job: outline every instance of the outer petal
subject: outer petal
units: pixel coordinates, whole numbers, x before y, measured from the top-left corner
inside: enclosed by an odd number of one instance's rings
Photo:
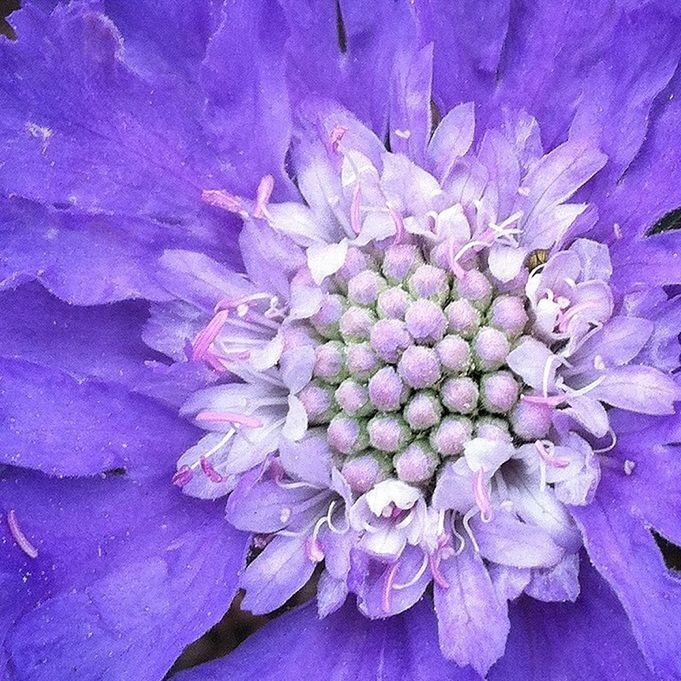
[[[431,44],[415,54],[404,54],[397,62],[393,70],[391,86],[390,131],[389,129],[391,152],[404,154],[422,168],[425,164],[425,150],[431,133],[431,92],[433,49]]]
[[[37,279],[51,291],[63,299],[76,304],[94,304],[127,298],[168,299],[168,294],[156,279],[157,267],[155,261],[165,247],[186,245],[190,240],[179,225],[162,225],[154,219],[137,217],[116,217],[101,214],[91,215],[55,207],[48,207],[24,200],[0,198],[0,289],[13,286],[26,280]],[[224,252],[228,259],[229,246]]]
[[[644,142],[638,154],[610,194],[599,205],[600,222],[597,233],[607,239],[614,235],[641,235],[669,212],[681,205],[681,162],[679,145],[669,142],[677,138],[681,123],[681,71],[677,71],[667,88],[660,94],[651,111],[651,119]],[[613,225],[619,226],[614,231]]]
[[[681,232],[676,230],[638,239],[629,238],[616,241],[611,249],[614,265],[613,282],[623,294],[645,290],[666,285],[681,283]],[[653,227],[651,222],[647,227]]]
[[[434,67],[434,98],[443,113],[462,102],[472,101],[484,102],[489,98],[496,84],[496,75],[508,26],[510,4],[508,0],[495,0],[482,4],[474,0],[453,3],[446,0],[417,0],[416,6],[423,42],[435,42]]]
[[[76,379],[93,378],[103,381],[130,386],[144,373],[144,362],[159,356],[144,345],[140,338],[141,332],[148,315],[148,306],[140,301],[130,301],[95,307],[79,307],[66,304],[53,297],[37,284],[32,283],[0,294],[0,356],[15,359],[22,359],[46,368],[59,369]]]
[[[123,388],[95,381],[79,381],[57,370],[45,368],[25,361],[1,359],[0,364],[1,400],[3,427],[0,431],[0,461],[33,468],[54,475],[90,475],[117,468],[129,468],[135,477],[157,476],[172,464],[172,451],[179,453],[196,438],[196,430],[167,409],[150,399],[130,394]]]
[[[485,565],[480,557],[469,545],[464,552],[441,563],[440,570],[449,587],[445,588],[436,584],[434,588],[434,598],[437,615],[440,646],[445,656],[463,666],[470,665],[479,673],[484,676],[492,665],[503,655],[509,628],[506,603],[499,600]]]
[[[628,478],[626,471],[619,467],[615,469],[605,468],[594,500],[589,506],[572,508],[572,512],[581,528],[588,553],[595,566],[616,592],[630,620],[638,643],[652,669],[663,679],[678,679],[681,675],[681,661],[678,655],[678,646],[681,639],[681,625],[677,616],[681,605],[681,580],[667,570],[653,536],[644,524],[645,516],[633,505],[627,492]],[[657,495],[657,484],[646,491],[651,500]]]
[[[478,681],[479,677],[469,669],[462,669],[442,658],[439,650],[432,604],[425,598],[404,614],[381,620],[370,620],[359,613],[354,603],[349,602],[339,610],[320,621],[312,603],[280,617],[252,636],[229,656],[178,674],[177,681],[294,681],[304,678],[333,679],[337,681],[354,681],[358,679],[376,679],[414,681]]]
[[[0,621],[11,627],[8,635],[0,631],[8,661],[8,678],[12,681],[51,681],[74,676],[112,681],[127,678],[155,681],[162,677],[185,646],[215,623],[227,609],[236,589],[236,575],[245,557],[246,536],[225,527],[219,507],[190,502],[165,482],[141,487],[120,477],[81,481],[54,481],[35,474],[25,474],[7,469],[0,480],[0,504],[4,514],[13,509],[23,532],[39,552],[35,560],[25,556],[12,538],[4,521],[0,527],[0,565],[13,592],[9,612],[3,608]]]
[[[647,667],[635,644],[627,618],[613,594],[593,569],[584,561],[581,568],[581,594],[576,603],[544,603],[525,597],[510,606],[511,630],[505,655],[490,672],[488,681],[540,681],[564,679],[571,681],[609,681],[615,678],[621,681],[653,681],[654,677]]]
[[[283,5],[291,32],[287,47],[290,62],[289,75],[294,98],[303,97],[309,94],[323,95],[334,99],[352,111],[361,121],[370,126],[382,139],[386,133],[389,105],[389,80],[385,75],[391,73],[397,52],[403,50],[415,40],[415,27],[408,5],[382,0],[368,4],[362,0],[341,0],[337,3],[317,3],[306,0],[283,0]]]
[[[619,168],[633,158],[643,137],[647,112],[652,99],[664,85],[679,55],[674,36],[678,29],[670,15],[651,6],[626,8],[614,0],[597,0],[587,5],[576,0],[557,3],[518,2],[513,6],[501,64],[497,75],[499,84],[490,108],[492,113],[506,105],[513,109],[524,109],[541,121],[543,142],[550,147],[564,139],[575,112],[579,112],[578,124],[603,141],[606,150],[622,156]]]

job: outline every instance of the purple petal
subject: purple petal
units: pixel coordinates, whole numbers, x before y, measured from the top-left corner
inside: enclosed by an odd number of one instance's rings
[[[600,357],[606,365],[618,365],[626,364],[637,356],[646,343],[653,331],[654,323],[648,320],[632,317],[617,316],[611,319],[599,332],[588,338],[570,358],[570,363],[593,367],[593,362],[596,356]]]
[[[667,213],[677,208],[681,203],[681,166],[678,146],[668,142],[676,138],[681,122],[681,103],[679,96],[681,89],[681,71],[677,71],[669,85],[659,96],[653,108],[645,140],[639,152],[609,196],[604,199],[599,207],[600,222],[598,232],[606,238],[613,237],[613,225],[619,226],[614,235],[641,235]],[[652,266],[651,270],[655,271],[655,262],[646,263]]]
[[[354,679],[403,679],[407,681],[476,681],[480,678],[470,669],[463,669],[444,659],[439,651],[432,604],[425,598],[404,614],[382,620],[370,620],[359,613],[354,603],[347,602],[343,608],[320,621],[313,603],[308,604],[275,619],[226,657],[177,674],[178,681],[226,681],[230,679],[253,679],[266,677],[270,681],[296,681],[302,678],[337,679],[343,681]]]
[[[533,569],[530,582],[525,588],[525,593],[538,600],[549,602],[575,601],[580,593],[579,578],[579,554],[568,554],[558,564],[551,568]]]
[[[676,38],[680,23],[670,13],[651,7],[634,6],[620,16],[601,59],[591,68],[582,82],[581,94],[570,129],[570,135],[590,139],[608,155],[608,166],[595,181],[600,191],[608,192],[638,152],[645,138],[653,101],[665,87],[673,75],[679,61],[680,47]],[[609,19],[617,17],[618,12],[611,9],[603,27],[607,35]],[[621,87],[625,81],[628,87]]]
[[[475,127],[475,114],[474,103],[470,102],[458,106],[449,111],[437,127],[428,145],[427,154],[428,168],[441,183],[448,176],[456,160],[466,154],[473,143]]]
[[[309,487],[286,488],[275,480],[258,480],[257,474],[244,476],[230,496],[227,504],[226,517],[229,522],[238,529],[258,533],[273,533],[292,524],[309,515],[310,509],[317,507],[324,501],[319,498],[319,490]]]
[[[357,605],[361,612],[373,619],[396,615],[409,609],[422,597],[432,578],[429,568],[422,571],[423,564],[427,557],[419,547],[407,546],[401,555],[396,565],[374,562],[370,567],[366,580],[359,589]]]
[[[0,294],[0,315],[3,321],[0,327],[0,355],[24,360],[49,369],[59,369],[76,379],[91,378],[132,387],[145,373],[144,362],[158,356],[147,348],[140,339],[142,329],[148,315],[148,306],[140,301],[119,303],[101,306],[80,307],[63,303],[34,282]]]
[[[125,64],[120,34],[109,19],[82,4],[57,7],[49,17],[31,5],[15,16],[17,42],[3,41],[0,50],[8,67],[3,72],[3,121],[0,133],[14,151],[0,169],[0,184],[5,191],[46,204],[63,204],[76,210],[92,212],[116,211],[124,215],[138,213],[158,220],[181,219],[195,221],[201,207],[201,187],[218,168],[205,150],[206,142],[196,124],[200,110],[182,90],[166,82],[150,85]]]
[[[382,139],[386,133],[389,105],[389,78],[376,78],[377,73],[390,74],[398,52],[413,43],[416,29],[408,6],[383,0],[368,5],[360,0],[344,0],[319,6],[293,0],[287,0],[282,4],[292,33],[287,45],[290,68],[289,75],[292,93],[299,98],[311,93],[334,99],[355,113],[360,120],[371,127]]]
[[[152,219],[140,217],[115,217],[107,215],[89,215],[60,208],[47,207],[17,199],[0,199],[0,231],[3,241],[3,259],[0,265],[0,288],[5,286],[18,276],[24,280],[36,279],[57,296],[72,303],[87,305],[141,297],[153,300],[165,300],[170,297],[157,278],[158,266],[156,262],[164,247],[185,245],[189,240],[180,227],[161,224]],[[227,260],[233,259],[227,252]]]
[[[681,235],[677,230],[669,232],[657,234],[641,239],[628,239],[615,242],[611,249],[613,261],[615,265],[613,282],[622,293],[627,293],[644,290],[662,285],[681,283]],[[651,227],[652,223],[645,226]]]
[[[291,124],[285,73],[284,51],[287,34],[283,11],[274,0],[255,0],[251,2],[229,3],[222,6],[221,23],[210,41],[202,67],[202,85],[207,97],[205,128],[211,133],[213,144],[218,148],[212,153],[216,158],[225,157],[229,164],[224,164],[231,187],[242,192],[254,190],[263,175],[272,174],[275,180],[275,196],[283,199],[295,196],[296,192],[284,169],[284,158],[289,145]],[[224,177],[224,171],[215,173],[217,178]]]
[[[308,582],[317,564],[308,557],[305,548],[306,537],[276,536],[258,556],[250,563],[241,576],[240,585],[246,592],[241,605],[245,609],[255,614],[261,614],[271,612],[282,605]]]
[[[25,361],[1,359],[0,364],[2,413],[6,426],[0,430],[0,458],[3,463],[33,468],[52,475],[90,475],[123,467],[138,479],[170,475],[180,452],[196,439],[196,430],[175,414],[150,399],[129,393],[123,388],[94,380],[78,380],[56,369],[49,369]]]
[[[581,528],[589,557],[599,572],[615,591],[628,616],[640,647],[653,670],[662,678],[678,678],[681,674],[681,660],[678,655],[678,642],[681,638],[681,624],[677,616],[681,603],[681,581],[666,568],[661,554],[650,531],[646,528],[636,508],[632,508],[622,490],[626,490],[628,477],[623,470],[616,474],[606,468],[594,501],[586,507],[574,507],[572,512]],[[656,495],[654,487],[648,494]]]
[[[526,568],[555,565],[564,554],[563,549],[555,543],[549,534],[542,528],[532,524],[525,523],[506,511],[496,511],[490,523],[484,523],[477,517],[470,523],[482,556],[487,559],[500,564],[518,568]]]
[[[331,471],[333,463],[332,452],[325,435],[323,429],[314,429],[309,431],[304,439],[299,442],[293,442],[285,438],[279,443],[279,450],[281,462],[285,470],[291,475],[300,480],[324,487],[329,487],[331,479]]]
[[[444,655],[461,666],[471,665],[480,675],[485,676],[489,669],[504,653],[509,626],[506,604],[499,601],[486,567],[479,555],[469,547],[462,554],[440,562],[440,571],[448,584],[446,588],[436,584],[434,588],[434,602],[437,615],[440,646]]]
[[[27,678],[46,681],[73,676],[75,668],[83,678],[130,678],[153,681],[162,677],[185,647],[218,621],[228,608],[236,590],[236,575],[245,557],[247,537],[228,528],[218,507],[190,502],[164,480],[158,485],[139,485],[119,477],[81,481],[56,481],[6,470],[0,483],[0,504],[4,514],[13,509],[22,531],[39,552],[37,558],[28,558],[14,542],[4,518],[0,526],[0,561],[4,573],[18,585],[6,646],[14,679]]]
[[[654,681],[655,676],[649,671],[635,643],[627,617],[612,592],[587,561],[583,561],[580,572],[581,594],[575,603],[545,603],[529,598],[523,598],[510,606],[511,630],[505,655],[490,672],[488,681],[540,681],[563,679],[573,681],[609,681],[615,678],[622,681]]]
[[[562,236],[577,215],[571,216],[570,209],[583,210],[584,207],[560,205],[568,199],[605,164],[607,157],[589,144],[576,141],[568,141],[552,150],[534,165],[523,181],[523,186],[529,190],[526,198],[518,203],[524,212],[520,222],[523,231],[520,238],[520,244],[529,248],[550,248]]]
[[[434,99],[444,112],[463,101],[485,101],[489,98],[497,83],[497,72],[508,27],[509,7],[507,0],[495,0],[481,5],[475,0],[453,3],[446,0],[417,0],[416,9],[424,41],[435,42],[434,65]]]
[[[613,406],[628,410],[650,415],[670,414],[674,412],[674,402],[681,400],[681,390],[671,377],[652,367],[630,365],[607,370],[603,375],[605,379],[590,392],[590,396]]]
[[[391,85],[391,103],[389,121],[390,147],[392,152],[404,154],[421,167],[425,164],[425,152],[431,130],[431,91],[433,48],[431,44],[415,54],[404,54],[399,56],[393,69]]]

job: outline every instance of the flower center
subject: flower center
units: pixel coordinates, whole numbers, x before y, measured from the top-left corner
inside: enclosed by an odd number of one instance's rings
[[[549,424],[530,433],[517,413],[522,381],[509,370],[506,360],[511,348],[528,326],[524,288],[526,272],[513,283],[502,288],[477,268],[477,256],[469,248],[458,261],[466,265],[456,276],[448,266],[449,247],[428,249],[416,244],[395,244],[382,248],[351,248],[343,267],[328,280],[328,289],[318,312],[310,320],[322,340],[316,345],[313,378],[299,393],[311,425],[326,427],[329,443],[338,457],[342,473],[355,493],[364,493],[381,481],[392,477],[426,488],[431,487],[442,460],[463,455],[466,444],[475,437],[510,442],[514,436],[521,441],[545,435]]]

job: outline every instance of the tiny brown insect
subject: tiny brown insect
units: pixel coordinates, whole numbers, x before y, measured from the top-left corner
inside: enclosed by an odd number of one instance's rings
[[[531,271],[547,262],[549,253],[548,250],[540,249],[531,252],[528,262],[528,267],[530,271]]]

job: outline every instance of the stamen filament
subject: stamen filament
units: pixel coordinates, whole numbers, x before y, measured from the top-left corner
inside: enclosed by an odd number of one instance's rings
[[[10,508],[7,513],[7,521],[10,532],[17,544],[21,549],[29,558],[34,559],[38,557],[38,550],[29,540],[23,532],[19,525],[15,510]]]

